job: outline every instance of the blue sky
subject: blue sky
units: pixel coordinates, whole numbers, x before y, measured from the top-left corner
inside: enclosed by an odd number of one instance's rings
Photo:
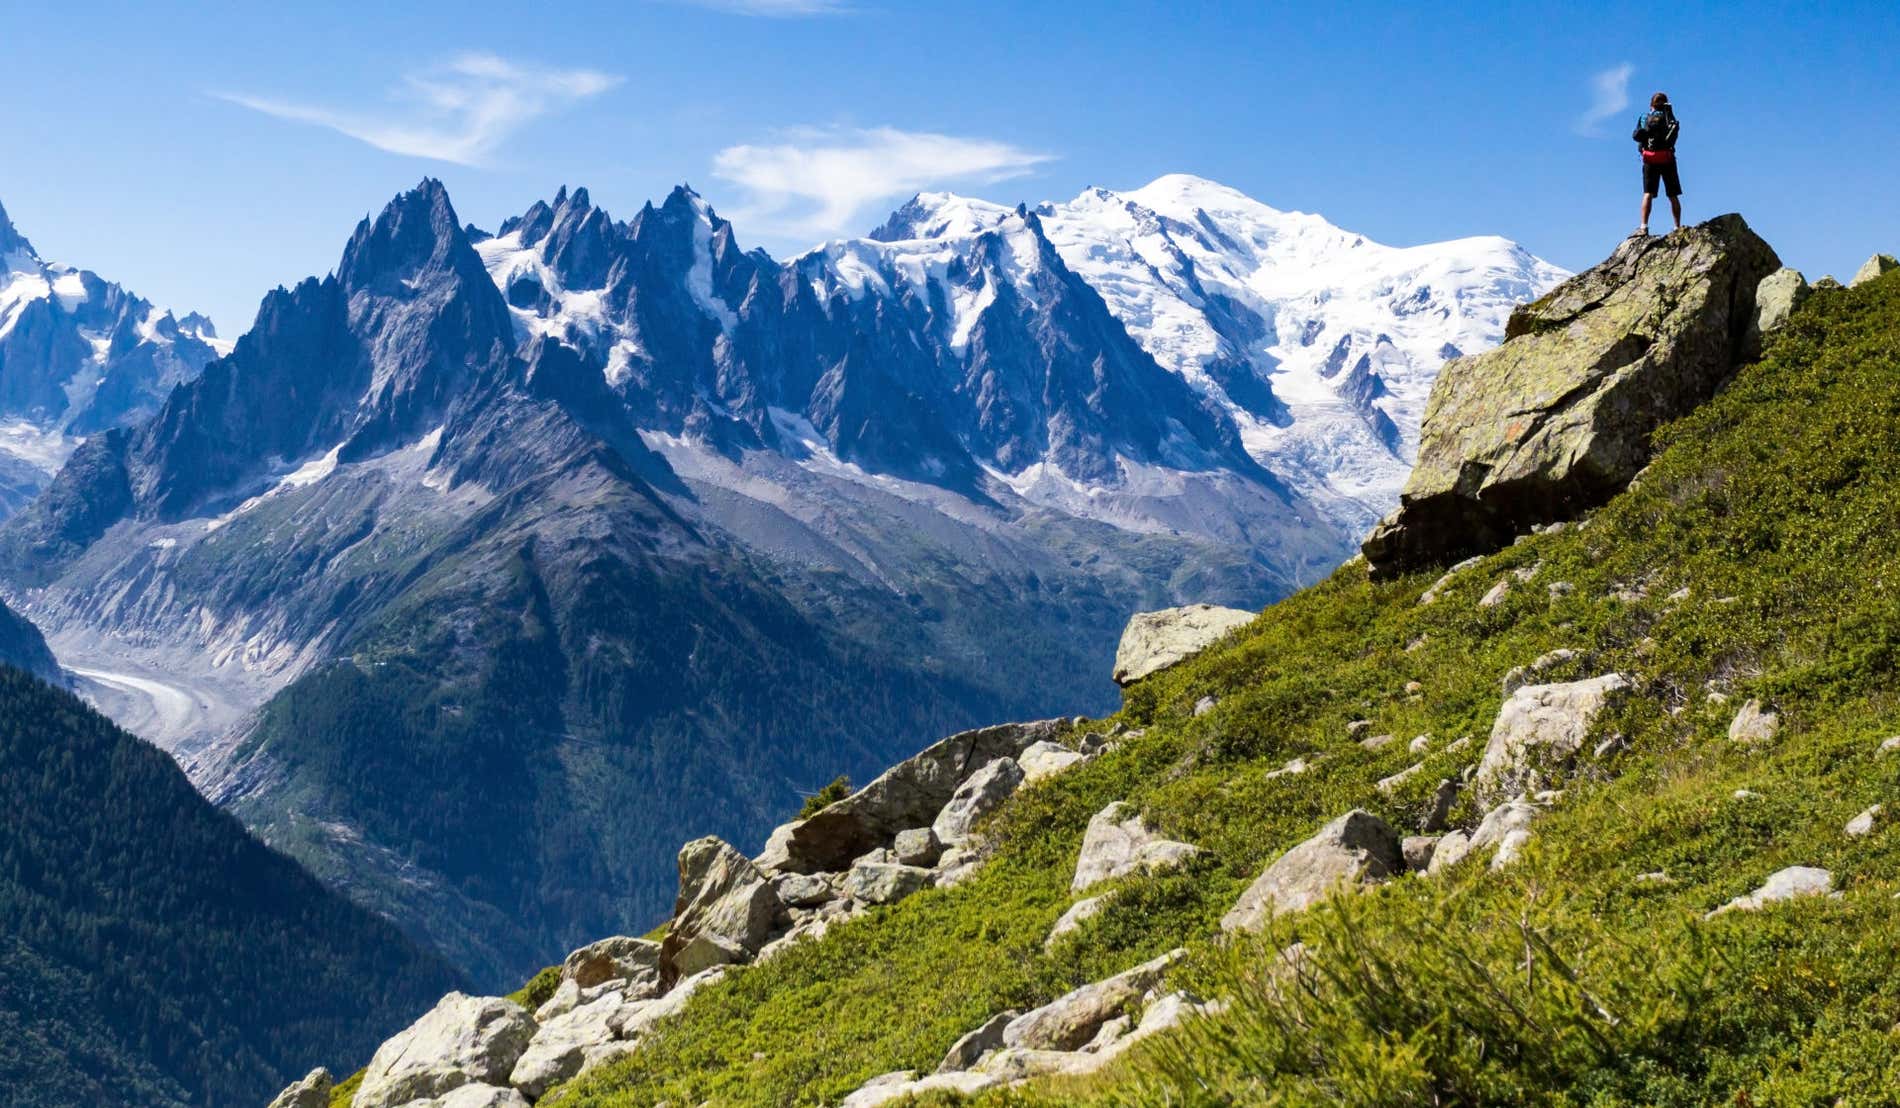
[[[618,217],[688,180],[737,224],[741,242],[783,253],[835,234],[865,231],[917,187],[948,188],[1006,201],[1068,198],[1090,184],[1131,189],[1165,172],[1193,172],[1397,245],[1497,232],[1571,269],[1595,262],[1634,226],[1639,174],[1627,130],[1649,91],[1668,89],[1683,120],[1682,169],[1691,219],[1737,209],[1809,277],[1848,273],[1874,250],[1900,251],[1900,3],[1413,4],[909,3],[898,0],[641,0],[369,5],[28,4],[1,5],[0,72],[8,75],[0,125],[0,201],[45,256],[90,267],[166,305],[209,311],[228,336],[245,328],[266,288],[331,270],[353,223],[426,174],[443,178],[464,219],[491,227],[563,184],[583,184]]]

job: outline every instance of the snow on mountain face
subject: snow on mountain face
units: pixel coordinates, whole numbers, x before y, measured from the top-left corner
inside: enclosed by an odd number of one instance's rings
[[[44,261],[0,209],[0,518],[10,514],[37,491],[88,433],[137,422],[150,415],[173,385],[196,376],[207,363],[230,349],[206,318],[194,312],[180,319],[88,271]]]
[[[1033,213],[1067,266],[1091,285],[1143,349],[1235,420],[1251,456],[1320,505],[1343,528],[1356,534],[1394,504],[1416,449],[1417,430],[1436,370],[1445,358],[1495,345],[1512,308],[1557,284],[1566,274],[1500,237],[1474,238],[1401,249],[1380,245],[1313,215],[1275,210],[1219,183],[1173,174],[1127,194],[1092,188],[1066,204],[1038,204]],[[940,252],[948,241],[1007,225],[1012,209],[944,194],[923,194],[902,208],[872,239],[930,239]],[[864,246],[846,242],[819,248],[827,257],[849,256]]]

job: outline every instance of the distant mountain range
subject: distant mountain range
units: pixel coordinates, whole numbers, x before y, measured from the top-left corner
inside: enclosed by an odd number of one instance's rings
[[[578,941],[657,920],[672,897],[672,844],[703,832],[749,843],[836,772],[870,772],[931,736],[980,721],[1110,707],[1108,654],[1131,611],[1189,600],[1259,606],[1330,570],[1396,496],[1438,361],[1497,341],[1510,305],[1540,293],[1562,274],[1501,239],[1395,250],[1191,177],[1169,177],[1127,195],[1093,189],[1069,204],[1010,209],[950,196],[919,195],[868,238],[832,243],[784,262],[739,247],[732,227],[686,188],[620,222],[566,189],[488,234],[462,225],[441,185],[429,180],[356,228],[334,274],[267,295],[252,330],[139,424],[90,435],[43,494],[0,530],[0,581],[94,698],[177,756],[206,793],[337,886],[448,953],[485,985],[509,983]]]
[[[181,319],[89,271],[43,261],[0,207],[0,518],[11,514],[41,489],[83,436],[111,427],[134,424],[150,417],[174,385],[196,376],[215,357],[230,350],[207,318],[192,312]]]

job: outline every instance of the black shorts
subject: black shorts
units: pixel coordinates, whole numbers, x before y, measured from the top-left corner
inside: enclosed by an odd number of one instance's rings
[[[1680,182],[1677,163],[1672,162],[1665,164],[1656,164],[1646,163],[1642,165],[1644,194],[1650,196],[1657,195],[1659,191],[1659,183],[1666,186],[1668,196],[1672,198],[1680,196],[1683,191]]]

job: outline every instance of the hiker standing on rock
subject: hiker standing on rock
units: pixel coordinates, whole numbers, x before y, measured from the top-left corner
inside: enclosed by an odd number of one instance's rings
[[[1666,188],[1676,229],[1681,230],[1681,188],[1675,154],[1679,125],[1666,94],[1658,91],[1651,98],[1649,112],[1640,117],[1632,138],[1638,143],[1643,171],[1644,193],[1641,206],[1641,222],[1636,234],[1647,235],[1652,203],[1658,191],[1659,184]]]

